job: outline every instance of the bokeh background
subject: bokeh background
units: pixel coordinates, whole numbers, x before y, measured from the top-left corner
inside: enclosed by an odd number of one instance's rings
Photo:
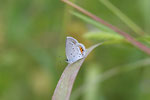
[[[116,39],[117,37],[110,33],[112,35],[105,36],[105,31],[103,31],[94,24],[94,22],[90,22],[88,19],[79,17],[77,12],[71,7],[58,0],[0,0],[0,100],[50,100],[60,76],[67,64],[65,61],[65,42],[66,36],[72,36],[85,45],[87,48],[94,44],[104,41],[108,41],[110,42],[95,49],[87,58],[80,70],[74,85],[71,97],[72,100],[150,100],[150,60],[148,55],[124,40],[123,38]],[[138,26],[145,31],[144,38],[140,39],[139,40],[149,47],[150,41],[149,35],[150,33],[150,18],[149,20],[150,12],[150,0],[110,0],[110,2],[133,21]],[[116,14],[112,13],[111,8],[107,8],[103,3],[98,0],[72,0],[72,1],[91,12],[135,37],[136,39],[144,36],[137,34],[122,21]],[[93,36],[93,33],[101,34],[103,35]],[[93,84],[89,84],[92,80]]]

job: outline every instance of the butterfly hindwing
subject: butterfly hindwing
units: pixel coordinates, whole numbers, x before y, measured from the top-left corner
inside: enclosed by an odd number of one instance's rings
[[[84,57],[85,53],[85,48],[83,44],[79,43],[78,42],[77,40],[71,37],[67,37],[66,42],[66,52],[67,62],[70,63],[76,62],[78,60]]]

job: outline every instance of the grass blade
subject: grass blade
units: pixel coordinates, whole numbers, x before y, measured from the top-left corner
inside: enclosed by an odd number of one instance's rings
[[[86,22],[87,22],[95,26],[101,30],[102,31],[104,31],[112,33],[117,33],[115,32],[109,28],[100,23],[99,23],[92,19],[80,13],[74,11],[70,12],[75,16]]]
[[[127,27],[129,27],[136,33],[140,35],[141,35],[145,32],[137,25],[129,18],[116,7],[110,2],[107,0],[98,0],[102,3],[110,10],[117,16],[127,25],[129,26]]]
[[[59,81],[57,85],[53,95],[52,100],[69,100],[71,92],[73,85],[74,82],[78,72],[81,66],[85,59],[92,50],[98,46],[102,44],[103,43],[101,43],[94,45],[87,49],[87,52],[84,58],[80,60],[79,60],[76,62],[72,64],[68,64],[61,76]]]

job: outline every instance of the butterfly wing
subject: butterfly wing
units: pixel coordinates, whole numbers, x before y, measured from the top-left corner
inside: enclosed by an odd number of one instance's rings
[[[83,44],[79,43],[77,45],[78,49],[79,47],[80,52],[78,53],[82,56],[80,57],[83,58],[85,56],[86,52],[85,46]]]
[[[76,62],[78,60],[82,58],[84,57],[82,56],[86,55],[81,52],[81,48],[80,47],[84,48],[82,49],[85,50],[85,48],[83,44],[79,43],[78,42],[77,40],[71,37],[67,37],[66,42],[66,52],[67,62],[70,63]]]

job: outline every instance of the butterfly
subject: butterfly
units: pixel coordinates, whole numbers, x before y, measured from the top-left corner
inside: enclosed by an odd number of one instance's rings
[[[80,59],[84,58],[86,53],[86,50],[84,45],[78,42],[75,38],[71,37],[67,37],[66,40],[66,52],[67,62],[71,64],[79,60]]]

